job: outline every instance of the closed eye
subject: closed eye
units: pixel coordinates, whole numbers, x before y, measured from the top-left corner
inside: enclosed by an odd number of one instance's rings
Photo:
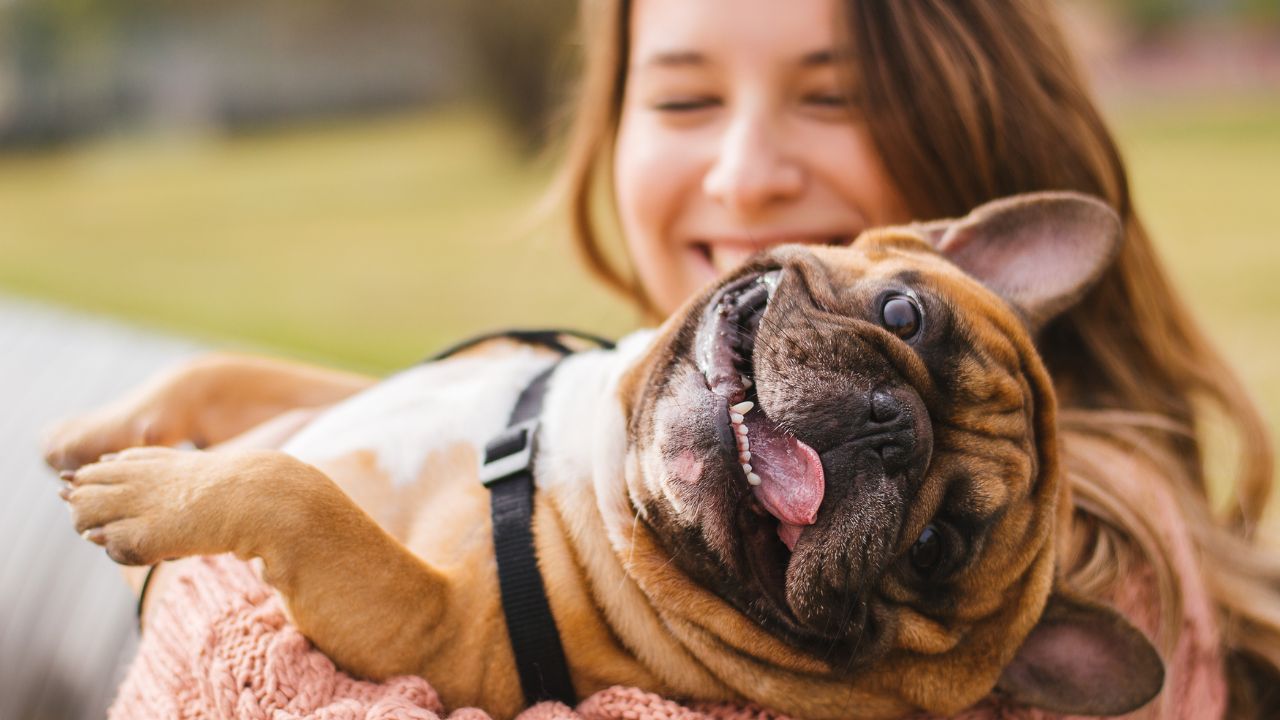
[[[799,99],[801,107],[809,113],[823,119],[836,120],[850,120],[859,113],[858,98],[841,91],[815,91],[802,94]]]
[[[708,96],[701,97],[679,98],[661,101],[653,104],[652,108],[660,112],[681,113],[687,113],[717,107],[722,104],[719,98]]]
[[[848,108],[851,104],[851,100],[849,96],[843,94],[831,93],[816,93],[803,96],[802,101],[807,104],[825,107],[842,108]]]

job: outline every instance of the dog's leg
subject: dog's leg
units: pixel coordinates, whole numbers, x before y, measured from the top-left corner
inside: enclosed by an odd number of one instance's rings
[[[296,626],[342,668],[366,677],[381,678],[404,673],[421,673],[425,659],[434,652],[431,637],[448,599],[446,577],[421,560],[379,527],[322,472],[283,453],[272,451],[199,452],[147,447],[127,450],[64,476],[70,483],[62,495],[71,505],[76,529],[91,541],[104,546],[112,560],[138,566],[180,557],[231,552],[242,558],[262,558],[266,580],[282,594]]]
[[[375,380],[359,375],[284,361],[242,355],[218,353],[198,358],[161,374],[114,404],[60,423],[46,433],[44,444],[46,462],[57,470],[70,470],[91,462],[106,453],[143,445],[174,445],[188,441],[199,447],[216,445],[291,410],[324,407],[370,386]]]

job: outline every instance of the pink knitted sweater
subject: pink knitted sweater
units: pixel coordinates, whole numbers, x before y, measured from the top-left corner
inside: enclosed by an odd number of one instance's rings
[[[226,555],[174,566],[171,586],[151,603],[139,651],[109,715],[114,720],[154,720],[162,718],[238,718],[283,720],[306,717],[328,720],[487,720],[488,714],[473,708],[444,708],[428,681],[415,677],[398,677],[379,684],[355,679],[340,671],[287,622],[282,602],[270,587],[261,582],[252,566]],[[1204,720],[1223,716],[1226,695],[1218,636],[1208,598],[1201,587],[1194,551],[1173,501],[1163,492],[1148,492],[1150,509],[1159,518],[1182,582],[1184,619],[1179,644],[1167,664],[1165,688],[1157,702],[1131,717]],[[526,709],[519,720],[781,720],[782,716],[755,706],[685,704],[634,688],[616,687],[593,694],[575,708],[548,702]],[[1150,577],[1137,577],[1115,599],[1117,607],[1148,633],[1155,627]],[[1045,713],[1004,705],[993,699],[955,717],[967,720],[1049,720]]]

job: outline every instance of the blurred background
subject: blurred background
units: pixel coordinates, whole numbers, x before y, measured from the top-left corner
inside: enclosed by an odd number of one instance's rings
[[[556,223],[530,224],[531,209],[548,183],[553,158],[542,152],[572,77],[574,0],[366,0],[303,0],[195,2],[183,0],[0,0],[0,292],[43,299],[222,344],[231,343],[373,371],[394,369],[461,335],[499,326],[556,323],[617,335],[638,322],[629,309],[589,283]],[[1192,304],[1273,408],[1280,408],[1280,379],[1267,371],[1278,356],[1280,246],[1273,242],[1280,219],[1280,0],[1062,0],[1061,8],[1131,165],[1138,202]]]
[[[72,399],[70,383],[25,392],[35,412],[18,411],[0,384],[0,401],[10,425],[30,434],[0,445],[24,455],[23,474],[37,474],[34,429],[46,410],[71,411],[118,393],[105,379],[130,384],[156,364],[201,346],[241,348],[378,373],[405,366],[459,337],[508,326],[570,326],[616,336],[638,325],[637,315],[586,277],[557,221],[534,221],[533,209],[547,186],[556,156],[547,152],[573,72],[573,0],[276,0],[266,3],[243,0],[0,0],[0,311],[0,370],[19,376],[38,363],[64,379],[74,371],[84,392]],[[1280,433],[1280,84],[1280,0],[1060,0],[1063,17],[1130,166],[1137,202],[1177,283],[1208,331],[1226,350]],[[126,350],[82,357],[92,318],[109,318]],[[8,624],[0,680],[14,680],[23,636]],[[61,688],[55,683],[27,718],[75,715],[54,700]]]

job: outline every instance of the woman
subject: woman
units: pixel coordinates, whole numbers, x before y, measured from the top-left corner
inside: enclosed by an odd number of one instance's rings
[[[894,2],[731,0],[586,0],[583,6],[588,58],[561,186],[572,210],[574,233],[592,270],[657,320],[676,308],[713,276],[755,251],[783,242],[844,243],[869,226],[958,215],[1004,194],[1067,188],[1103,197],[1122,215],[1129,235],[1120,260],[1082,304],[1046,329],[1039,343],[1057,383],[1063,413],[1065,465],[1075,489],[1075,517],[1061,558],[1064,577],[1079,593],[1111,599],[1154,635],[1173,669],[1150,717],[1219,716],[1229,700],[1233,716],[1275,713],[1276,699],[1264,695],[1280,665],[1280,569],[1249,540],[1266,504],[1272,472],[1266,433],[1251,403],[1175,297],[1132,206],[1122,161],[1085,90],[1047,2],[1000,0]],[[331,402],[364,386],[362,379],[312,372],[299,384],[297,369],[269,362],[221,358],[187,369],[184,383],[211,365],[243,364],[244,377],[275,386],[277,374],[295,383],[268,407],[230,410],[225,428],[203,429],[202,440],[215,443],[258,420],[294,407]],[[1231,512],[1219,519],[1211,510],[1198,433],[1213,410],[1233,420],[1243,449],[1238,477],[1212,481],[1232,490]],[[593,212],[599,193],[611,193],[626,244],[630,270],[610,265]],[[172,441],[193,436],[179,420],[151,418],[145,441]],[[133,441],[103,440],[103,448]]]
[[[587,65],[564,175],[575,237],[594,273],[657,319],[672,310],[714,274],[756,250],[780,242],[842,243],[866,227],[905,220],[961,216],[970,208],[1000,196],[1044,189],[1072,189],[1105,198],[1123,217],[1128,239],[1119,261],[1082,304],[1046,329],[1039,342],[1064,407],[1065,453],[1077,500],[1074,528],[1061,564],[1070,585],[1094,596],[1113,596],[1134,591],[1124,578],[1144,572],[1152,591],[1136,602],[1158,611],[1154,630],[1167,658],[1203,652],[1220,638],[1236,714],[1245,715],[1280,666],[1280,567],[1249,541],[1271,491],[1272,461],[1265,427],[1243,389],[1193,322],[1169,283],[1131,201],[1125,168],[1071,58],[1049,2],[817,2],[622,0],[584,3]],[[1241,450],[1236,477],[1207,478],[1201,452],[1202,430],[1217,414],[1232,420]],[[630,271],[610,265],[592,210],[610,164],[615,203],[632,263]],[[1208,498],[1210,486],[1231,489],[1229,512],[1217,517]],[[1190,560],[1201,567],[1201,578],[1173,576],[1173,565]],[[1160,523],[1162,506],[1186,523],[1185,533]],[[1207,685],[1185,690],[1182,702],[1217,691]],[[1177,693],[1178,676],[1169,677],[1164,705]]]

